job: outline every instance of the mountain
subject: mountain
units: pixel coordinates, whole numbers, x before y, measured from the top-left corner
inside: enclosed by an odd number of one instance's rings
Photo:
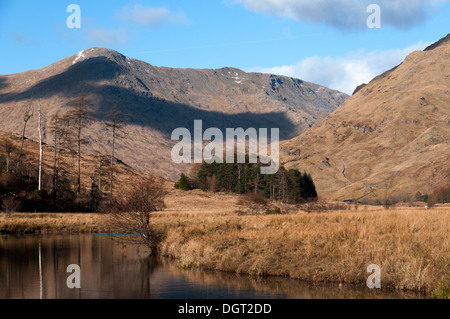
[[[23,113],[26,105],[40,100],[46,119],[43,126],[44,140],[50,143],[49,123],[52,115],[66,111],[68,102],[81,93],[86,93],[93,103],[95,112],[100,121],[87,128],[85,132],[91,142],[84,151],[92,154],[96,152],[108,154],[111,147],[111,134],[102,122],[107,112],[114,106],[128,115],[129,119],[124,129],[123,137],[117,141],[116,156],[125,163],[142,171],[173,179],[188,167],[174,164],[171,159],[171,150],[174,143],[170,138],[173,129],[181,127],[192,129],[195,120],[203,119],[203,128],[217,127],[223,130],[227,128],[280,128],[281,139],[288,139],[298,135],[335,110],[348,98],[346,94],[294,78],[266,74],[248,73],[232,68],[210,69],[176,69],[164,67],[156,67],[142,61],[131,59],[115,51],[102,48],[89,48],[39,70],[32,70],[18,74],[0,75],[0,130],[21,134],[23,126]],[[27,127],[27,137],[37,139],[37,116],[33,116]]]
[[[400,196],[413,196],[418,192],[429,193],[438,185],[450,182],[450,42],[448,36],[424,50],[411,53],[402,64],[373,79],[369,84],[363,85],[340,108],[299,136],[281,144],[281,162],[290,168],[298,168],[308,171],[314,179],[319,194],[325,198],[342,200],[363,198],[371,201]]]

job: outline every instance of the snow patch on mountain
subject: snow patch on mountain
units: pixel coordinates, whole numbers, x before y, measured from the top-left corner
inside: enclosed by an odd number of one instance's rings
[[[73,66],[79,59],[83,58],[83,60],[86,56],[84,54],[84,50],[82,50],[82,51],[78,53],[76,58],[75,59],[72,64]]]

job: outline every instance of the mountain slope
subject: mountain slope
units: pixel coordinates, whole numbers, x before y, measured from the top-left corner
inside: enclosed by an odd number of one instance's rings
[[[175,69],[153,66],[144,62],[128,58],[115,51],[99,48],[90,48],[39,70],[33,70],[18,74],[0,76],[0,125],[2,130],[20,133],[23,125],[23,107],[32,100],[34,104],[40,99],[47,121],[44,125],[44,138],[48,140],[48,126],[52,115],[66,110],[68,102],[82,92],[88,94],[95,106],[96,114],[100,120],[114,106],[130,116],[124,131],[126,136],[117,142],[117,157],[126,163],[140,170],[173,179],[187,167],[173,164],[170,156],[173,143],[169,137],[175,128],[184,127],[192,130],[194,120],[203,119],[203,127],[234,128],[240,127],[271,128],[280,128],[281,138],[288,139],[298,135],[339,107],[348,96],[321,86],[291,78],[266,74],[248,73],[232,68],[212,69]],[[85,151],[109,153],[111,140],[109,130],[100,122],[93,125],[86,130],[91,142]],[[28,136],[37,138],[37,115],[29,121]]]
[[[359,198],[365,195],[365,199],[373,200],[400,195],[412,196],[418,192],[429,193],[438,185],[449,182],[450,170],[450,45],[448,36],[426,50],[411,53],[401,65],[375,78],[346,101],[344,105],[306,132],[282,145],[281,162],[290,167],[300,168],[312,174],[321,197],[341,200]]]

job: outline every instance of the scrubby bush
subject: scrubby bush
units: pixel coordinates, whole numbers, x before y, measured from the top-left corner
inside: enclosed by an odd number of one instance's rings
[[[282,214],[281,209],[279,207],[275,207],[271,209],[266,209],[265,214],[268,215],[275,215]]]
[[[347,204],[341,203],[336,203],[316,202],[310,202],[299,206],[301,207],[300,208],[308,213],[315,212],[333,211],[346,210],[350,210],[351,206]]]
[[[264,210],[268,204],[269,200],[264,197],[255,193],[248,193],[241,195],[241,196],[237,203],[240,206],[246,207],[250,213],[250,214],[255,215],[259,213]]]
[[[31,193],[34,195],[38,197],[41,197],[43,193],[43,191],[38,189],[36,189]]]
[[[21,204],[22,203],[18,200],[13,196],[8,196],[2,200],[2,208],[4,212],[5,212],[7,217],[10,217],[11,213],[14,213],[18,211],[20,207]]]
[[[160,236],[149,222],[153,212],[160,211],[165,207],[164,198],[167,192],[164,187],[164,181],[153,176],[133,185],[129,190],[124,190],[120,197],[116,197],[110,202],[105,202],[101,207],[101,211],[109,215],[109,225],[115,233],[130,234],[135,234],[139,236],[113,236],[113,238],[123,243],[142,244],[150,248],[152,254],[156,254],[158,245],[160,241]]]

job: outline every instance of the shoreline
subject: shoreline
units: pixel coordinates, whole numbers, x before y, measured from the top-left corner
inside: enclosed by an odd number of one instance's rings
[[[413,291],[427,297],[441,294],[448,299],[448,284],[450,280],[449,257],[450,241],[448,237],[450,221],[450,208],[440,208],[431,210],[411,209],[396,209],[372,211],[333,211],[322,213],[279,215],[241,216],[228,212],[213,212],[209,214],[202,212],[156,212],[152,220],[154,228],[165,235],[159,249],[160,256],[172,259],[179,267],[205,269],[261,277],[274,276],[285,277],[314,284],[338,284],[364,287],[368,276],[366,266],[377,263],[382,269],[382,288],[391,291]],[[107,226],[106,216],[101,214],[51,213],[17,213],[8,218],[0,214],[0,235],[46,234],[74,234],[111,233]]]
[[[15,235],[38,234],[75,234],[100,232],[102,229],[102,221],[105,217],[98,213],[13,213],[10,217],[6,217],[4,214],[0,214],[0,235]]]

